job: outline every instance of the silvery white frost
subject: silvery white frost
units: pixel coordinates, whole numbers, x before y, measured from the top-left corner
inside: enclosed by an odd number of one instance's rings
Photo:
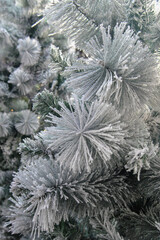
[[[126,163],[125,167],[127,170],[128,171],[132,171],[133,169],[133,174],[137,174],[137,178],[139,182],[140,180],[140,174],[142,169],[146,169],[146,170],[150,169],[150,164],[151,160],[155,157],[158,151],[158,145],[153,146],[155,145],[152,144],[148,145],[148,146],[143,144],[143,145],[138,148],[132,148],[132,149],[128,154],[126,157],[127,165]]]
[[[97,170],[93,173],[88,173],[84,171],[83,174],[79,173],[74,173],[67,167],[60,167],[59,163],[49,159],[37,158],[34,162],[30,163],[17,172],[14,176],[11,186],[11,191],[13,195],[13,200],[17,204],[11,208],[11,228],[13,233],[21,233],[22,228],[26,229],[30,226],[32,230],[32,235],[34,236],[42,231],[50,232],[54,230],[54,226],[62,221],[68,221],[69,217],[84,218],[88,215],[93,216],[94,213],[98,212],[103,208],[104,204],[111,207],[116,206],[121,207],[122,205],[126,205],[126,199],[129,199],[128,194],[130,193],[128,184],[125,181],[125,177],[117,175],[113,172],[109,171],[106,169]],[[25,226],[19,223],[22,214],[29,224],[31,218],[31,225]]]
[[[8,135],[11,128],[11,122],[9,118],[8,114],[4,113],[0,113],[0,137],[6,137]]]
[[[20,112],[19,112],[16,117],[15,120],[15,126],[16,130],[22,134],[26,135],[30,135],[34,133],[38,128],[39,126],[39,122],[36,114],[32,112],[29,110],[24,110]]]
[[[32,85],[33,78],[31,74],[30,74],[22,68],[20,67],[18,68],[13,72],[11,74],[9,78],[8,84],[9,83],[11,83],[13,86],[13,90],[18,90],[18,91],[21,95],[25,95],[31,92],[33,88],[33,83]]]
[[[72,74],[68,78],[67,82],[70,88],[79,96],[84,96],[86,100],[91,100],[95,99],[96,95],[100,96],[103,94],[105,99],[112,103],[120,110],[136,110],[146,104],[151,105],[156,103],[157,86],[159,82],[157,67],[157,61],[153,55],[152,55],[147,47],[143,47],[142,43],[138,39],[138,38],[130,28],[124,23],[116,25],[112,33],[109,26],[106,34],[106,29],[101,25],[102,39],[102,44],[95,35],[86,45],[86,52],[90,58],[85,59],[81,59],[66,70],[67,74]]]
[[[39,43],[36,39],[32,39],[29,37],[24,38],[26,39],[19,39],[18,41],[18,45],[17,47],[21,57],[21,63],[25,66],[31,66],[37,64],[37,62],[38,62],[41,50],[41,47]]]
[[[117,1],[117,0],[108,1],[104,0],[94,0],[91,5],[90,0],[65,0],[63,1],[59,0],[55,2],[57,3],[53,3],[50,8],[45,10],[43,21],[47,21],[50,26],[51,30],[51,34],[57,32],[61,32],[70,38],[75,41],[76,45],[82,49],[84,48],[88,40],[95,35],[100,35],[99,27],[101,23],[105,26],[113,24],[114,20],[118,21],[118,22],[126,20],[127,14],[125,7],[125,1],[121,0]]]
[[[126,135],[125,124],[120,122],[120,116],[112,105],[105,102],[98,101],[98,100],[90,104],[83,100],[79,100],[75,96],[75,100],[72,107],[70,104],[70,109],[66,107],[64,103],[59,103],[61,110],[59,111],[55,109],[54,110],[60,117],[50,114],[50,123],[54,125],[45,129],[47,130],[40,133],[40,136],[43,140],[48,148],[56,152],[61,165],[69,164],[70,168],[81,171],[85,167],[89,172],[91,163],[96,163],[96,158],[100,158],[106,165],[109,160],[112,154],[118,155],[122,145],[125,146],[125,139]]]

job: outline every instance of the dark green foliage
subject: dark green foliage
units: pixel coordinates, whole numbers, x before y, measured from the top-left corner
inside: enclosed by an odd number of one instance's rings
[[[160,208],[158,203],[154,206],[153,202],[149,202],[147,208],[142,208],[145,206],[141,206],[141,210],[139,213],[130,210],[126,211],[121,215],[121,219],[119,219],[119,231],[124,235],[124,239],[131,240],[159,240],[160,233],[159,222],[160,217],[159,214]]]
[[[55,112],[54,112],[53,108],[60,110],[60,107],[58,103],[58,98],[53,96],[55,95],[54,94],[46,89],[36,95],[33,101],[33,110],[38,114],[44,119],[49,113],[51,113],[57,116],[59,115]]]
[[[14,171],[18,168],[20,159],[20,156],[18,152],[17,151],[18,146],[21,140],[21,136],[18,134],[16,134],[11,136],[6,139],[0,139],[0,169],[3,170],[14,170]]]
[[[87,219],[80,219],[76,218],[78,219],[69,219],[69,221],[67,222],[62,221],[59,225],[56,225],[54,231],[51,235],[53,237],[50,239],[57,239],[61,238],[65,240],[65,239],[70,240],[74,239],[75,240],[92,240],[96,239],[92,236],[91,227]]]

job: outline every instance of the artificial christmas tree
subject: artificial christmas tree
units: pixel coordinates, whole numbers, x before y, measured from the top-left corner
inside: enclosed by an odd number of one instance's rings
[[[104,239],[109,240],[132,240],[136,239],[151,240],[158,240],[160,236],[159,199],[159,171],[160,165],[159,154],[159,117],[158,113],[160,100],[159,91],[160,78],[157,55],[152,53],[157,51],[157,44],[152,45],[153,38],[157,38],[157,34],[151,34],[152,29],[147,26],[146,17],[142,19],[142,26],[136,24],[137,19],[133,18],[137,4],[139,17],[139,8],[144,1],[134,1],[98,0],[66,0],[62,1],[58,0],[44,13],[44,17],[41,21],[47,22],[53,27],[52,31],[59,31],[74,41],[78,53],[74,63],[72,61],[62,69],[66,78],[65,85],[68,89],[68,98],[57,103],[51,93],[46,90],[35,98],[34,109],[46,119],[46,124],[43,130],[32,138],[27,138],[20,144],[19,149],[22,155],[20,169],[14,176],[10,190],[13,196],[11,200],[13,204],[8,213],[8,220],[6,224],[13,234],[23,234],[27,239],[98,240]],[[154,15],[150,22],[151,26],[153,22]],[[140,35],[136,32],[143,30]],[[147,5],[152,1],[145,1]]]

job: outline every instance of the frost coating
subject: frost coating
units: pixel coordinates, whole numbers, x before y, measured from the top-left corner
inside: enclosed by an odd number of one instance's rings
[[[29,37],[24,38],[26,39],[21,39],[18,41],[18,45],[17,47],[21,57],[21,63],[25,66],[31,66],[37,64],[37,62],[38,62],[41,50],[41,47],[39,43],[36,39],[32,39]]]
[[[142,147],[138,149],[139,148],[133,148],[129,153],[127,157],[126,156],[127,164],[125,165],[125,169],[126,167],[127,171],[132,171],[133,169],[133,174],[137,174],[137,178],[139,182],[140,180],[140,174],[142,169],[150,169],[150,162],[156,155],[158,151],[158,146],[156,145],[151,144],[150,146],[142,146]]]
[[[26,135],[30,135],[34,133],[38,128],[39,127],[39,123],[37,117],[34,113],[29,110],[24,110],[22,111],[17,115],[15,125],[16,130],[22,134]]]
[[[6,137],[8,134],[11,127],[11,122],[7,114],[5,113],[0,113],[0,137]]]
[[[90,104],[82,100],[78,100],[76,97],[73,106],[74,107],[70,106],[70,110],[62,103],[58,103],[61,107],[61,111],[54,109],[54,110],[60,117],[50,114],[51,121],[50,121],[53,126],[49,127],[43,132],[40,135],[44,141],[49,147],[53,151],[58,152],[57,156],[62,165],[65,164],[65,165],[69,164],[70,168],[81,171],[84,167],[90,172],[90,165],[95,161],[96,157],[102,159],[100,160],[106,164],[109,161],[112,154],[118,155],[118,152],[125,143],[124,137],[126,136],[126,130],[124,130],[125,125],[120,121],[120,116],[112,105],[104,102],[98,101],[93,102],[95,103]]]
[[[66,221],[70,217],[85,218],[88,214],[91,216],[102,208],[104,204],[110,206],[115,205],[122,206],[125,202],[130,192],[123,176],[118,176],[108,171],[96,171],[92,173],[75,174],[67,168],[60,168],[59,165],[50,160],[40,158],[28,165],[22,170],[15,174],[11,187],[11,191],[16,201],[16,205],[11,211],[13,211],[11,225],[12,223],[12,232],[16,232],[21,231],[21,227],[19,224],[19,213],[23,211],[23,215],[27,216],[31,216],[32,222],[32,233],[44,231],[49,232],[53,231],[55,224],[59,224],[61,220]],[[17,217],[15,214],[17,211]]]
[[[156,100],[155,94],[158,83],[158,78],[157,63],[154,56],[149,52],[148,48],[144,48],[138,38],[129,27],[126,26],[126,23],[117,24],[114,29],[114,33],[111,33],[110,27],[108,28],[108,32],[101,26],[103,44],[102,45],[96,37],[92,38],[86,47],[86,52],[90,58],[79,61],[71,67],[68,68],[67,72],[71,73],[71,77],[68,78],[69,87],[79,96],[84,96],[88,100],[93,100],[97,95],[99,96],[104,95],[104,99],[108,99],[108,101],[113,103],[119,109],[130,109],[135,110],[147,103],[150,104]]]
[[[14,85],[14,89],[19,91],[18,92],[22,95],[25,95],[31,92],[33,88],[32,79],[32,75],[24,71],[23,69],[19,68],[17,69],[10,75],[9,80],[8,82]]]
[[[115,20],[119,22],[126,20],[126,15],[125,0],[118,0],[120,1],[115,0],[109,1],[111,0],[95,0],[91,2],[90,0],[66,0],[62,1],[58,0],[55,5],[54,3],[50,8],[46,10],[43,20],[48,22],[51,28],[53,33],[62,31],[62,33],[66,35],[70,38],[75,41],[78,47],[84,47],[86,42],[95,35],[99,35],[100,32],[99,29],[100,24],[104,24],[104,26],[110,25],[114,25]]]

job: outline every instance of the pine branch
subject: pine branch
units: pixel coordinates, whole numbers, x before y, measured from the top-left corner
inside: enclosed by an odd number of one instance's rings
[[[42,118],[44,118],[50,113],[52,113],[58,116],[56,112],[53,111],[53,108],[60,110],[60,107],[58,103],[58,99],[56,98],[52,92],[50,92],[46,89],[36,95],[33,100],[33,109],[36,113],[40,114]]]
[[[81,174],[75,174],[67,168],[60,168],[58,164],[50,160],[40,158],[29,164],[22,170],[15,174],[11,187],[12,192],[17,201],[20,196],[24,198],[22,205],[26,214],[33,214],[32,221],[32,228],[33,232],[42,231],[50,232],[54,229],[54,225],[58,224],[62,221],[68,221],[69,217],[83,218],[88,215],[91,216],[94,214],[99,212],[102,206],[121,207],[126,205],[126,198],[130,202],[129,195],[130,193],[128,184],[125,181],[125,177],[110,173],[104,170],[100,171],[99,170],[89,174],[85,172]],[[15,225],[11,222],[13,231],[18,233],[19,229],[19,224],[15,218]]]
[[[101,240],[105,239],[110,240],[123,240],[123,239],[117,231],[116,226],[117,224],[114,219],[111,213],[113,212],[109,209],[104,209],[100,211],[99,215],[94,218],[91,218],[90,222],[93,228],[93,230],[97,236],[97,239]]]
[[[151,54],[147,47],[143,47],[137,36],[134,33],[124,22],[119,25],[116,25],[112,36],[110,26],[108,29],[108,35],[105,29],[101,27],[103,45],[96,37],[91,39],[89,43],[86,43],[86,52],[90,58],[86,59],[80,59],[65,71],[68,72],[72,75],[67,79],[67,83],[72,90],[80,97],[84,96],[86,100],[94,100],[98,96],[103,97],[116,106],[118,110],[137,110],[140,108],[144,108],[144,104],[154,107],[158,107],[158,93],[157,89],[159,76],[158,73],[158,63],[154,55]]]
[[[75,41],[79,47],[85,46],[83,41],[87,42],[93,35],[99,35],[99,28],[100,24],[109,25],[113,25],[114,19],[125,19],[125,11],[126,13],[125,5],[125,1],[120,1],[120,4],[118,1],[114,0],[112,2],[104,0],[99,1],[99,0],[94,1],[91,5],[89,0],[83,0],[74,1],[70,0],[66,0],[62,3],[60,0],[55,4],[48,10],[44,14],[44,18],[40,21],[46,21],[46,19],[51,27],[52,24],[53,29],[59,31],[59,29],[63,29],[63,34],[65,34]],[[57,27],[58,24],[58,29]]]
[[[91,171],[91,165],[100,164],[104,163],[106,166],[110,165],[111,156],[115,154],[118,158],[119,154],[119,151],[125,149],[125,136],[127,136],[127,132],[125,129],[125,124],[121,123],[120,116],[115,110],[113,106],[101,101],[96,101],[91,104],[88,103],[83,100],[79,100],[75,97],[75,101],[72,105],[69,100],[70,110],[63,103],[59,103],[61,110],[53,109],[60,117],[50,114],[50,120],[47,121],[52,125],[46,129],[46,131],[40,133],[40,136],[48,148],[52,151],[56,153],[61,165],[65,165],[68,166],[75,171],[78,170],[80,173],[82,169],[87,169],[87,171]]]
[[[77,1],[73,1],[73,5],[75,5],[77,9],[82,15],[86,17],[87,20],[92,22],[95,26],[95,28],[99,26],[98,22],[97,22],[93,19],[85,12],[83,10],[80,5],[75,2]]]

